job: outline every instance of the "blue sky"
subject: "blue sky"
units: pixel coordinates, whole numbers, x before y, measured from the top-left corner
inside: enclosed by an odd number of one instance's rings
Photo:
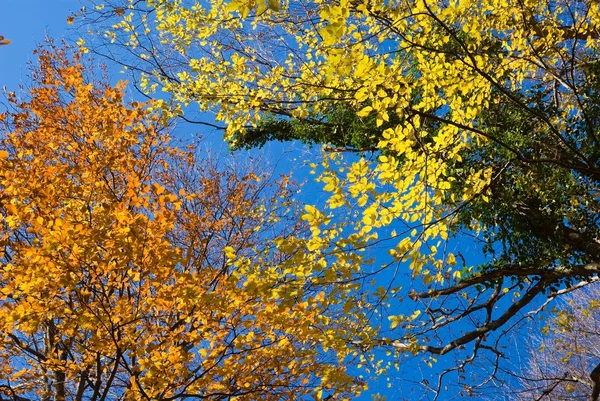
[[[26,68],[27,62],[33,59],[32,52],[38,44],[42,43],[47,35],[57,38],[68,36],[68,26],[66,19],[69,14],[78,10],[81,6],[77,0],[22,0],[14,1],[6,0],[1,2],[0,23],[0,34],[11,41],[11,45],[0,48],[0,85],[5,86],[10,90],[16,89],[17,85],[26,82]]]

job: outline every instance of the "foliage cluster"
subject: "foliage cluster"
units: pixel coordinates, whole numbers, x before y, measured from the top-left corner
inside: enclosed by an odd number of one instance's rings
[[[28,93],[9,93],[10,110],[1,114],[0,165],[0,398],[15,400],[170,400],[194,398],[209,399],[301,399],[312,394],[326,394],[332,388],[345,399],[356,393],[363,385],[348,374],[343,364],[350,356],[338,339],[361,323],[358,315],[344,316],[335,299],[340,287],[332,289],[303,281],[304,265],[296,266],[293,248],[284,254],[275,243],[293,234],[299,238],[306,226],[297,216],[293,202],[294,184],[285,176],[273,181],[267,174],[235,164],[225,168],[193,148],[176,147],[151,104],[124,101],[124,82],[111,87],[104,79],[95,78],[78,53],[72,56],[67,48],[52,45],[39,51],[39,65],[32,70],[32,86]]]
[[[43,346],[55,378],[51,380],[58,398],[66,349],[98,339],[84,321],[55,318],[72,292],[94,279],[95,286],[119,287],[101,292],[94,310],[120,311],[98,319],[119,332],[101,372],[116,371],[123,378],[123,391],[160,399],[202,394],[200,398],[239,397],[348,399],[365,387],[342,366],[352,358],[378,375],[387,367],[375,358],[380,347],[390,352],[389,363],[402,354],[457,355],[457,365],[445,371],[435,387],[424,386],[432,397],[439,398],[445,373],[462,371],[485,351],[493,360],[488,381],[493,381],[505,355],[499,348],[500,340],[554,299],[597,280],[600,269],[600,62],[600,8],[596,0],[439,0],[210,0],[108,0],[94,3],[70,20],[84,23],[93,35],[80,40],[81,48],[121,62],[132,74],[133,84],[154,101],[147,106],[123,106],[120,88],[94,92],[80,77],[79,67],[43,68],[29,102],[10,101],[22,112],[7,115],[2,189],[6,246],[3,283],[8,326],[20,330],[11,346],[36,351],[60,322],[66,338]],[[271,140],[297,140],[324,148],[321,162],[312,166],[328,197],[324,205],[306,205],[300,220],[281,225],[292,199],[282,184],[263,208],[251,194],[261,187],[251,174],[231,188],[229,177],[209,175],[218,189],[196,185],[206,176],[194,157],[166,145],[158,126],[157,111],[166,119],[188,113],[192,106],[215,113],[233,150],[259,147]],[[141,373],[130,367],[146,357],[142,355],[180,355],[181,361],[155,360]],[[50,297],[27,292],[55,274],[57,286]],[[224,224],[221,217],[194,229],[197,216],[210,216],[215,207],[232,220]],[[464,255],[453,245],[467,238],[483,255]],[[72,136],[70,148],[56,145],[56,127]],[[170,349],[182,333],[191,338],[192,348]],[[161,371],[164,382],[146,374],[156,366],[179,370]],[[79,387],[91,392],[94,382],[84,374]],[[238,374],[256,379],[221,384]],[[26,267],[53,264],[63,266],[54,271]],[[74,278],[64,276],[70,265],[78,266]],[[30,299],[57,305],[45,309]],[[215,310],[201,319],[194,314]],[[46,361],[31,353],[41,367]]]

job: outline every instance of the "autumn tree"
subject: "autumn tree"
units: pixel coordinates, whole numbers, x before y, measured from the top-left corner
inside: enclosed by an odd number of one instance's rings
[[[310,0],[270,1],[215,0],[210,2],[113,0],[95,2],[82,21],[94,23],[101,36],[86,38],[89,50],[114,58],[120,53],[141,91],[150,95],[164,91],[171,96],[158,102],[158,108],[179,115],[187,105],[197,104],[202,111],[213,110],[226,127],[226,137],[235,148],[254,146],[269,140],[300,139],[308,143],[327,144],[322,164],[314,167],[330,198],[324,207],[307,207],[305,217],[313,232],[308,250],[316,255],[333,255],[315,275],[361,279],[381,273],[376,283],[385,283],[361,304],[383,320],[377,337],[345,340],[365,351],[377,347],[439,355],[461,351],[460,370],[482,352],[489,352],[496,362],[504,357],[496,341],[516,324],[570,287],[582,285],[598,276],[600,258],[598,128],[600,116],[598,47],[600,9],[596,0],[556,1],[511,0],[455,1]],[[359,266],[345,264],[345,257],[383,248],[372,266],[364,258]],[[470,257],[453,249],[454,240],[469,239],[479,256]],[[414,308],[394,306],[408,296],[416,301]],[[400,280],[403,268],[414,278],[410,286]],[[342,150],[374,153],[346,157]],[[441,381],[431,393],[440,394]]]
[[[38,51],[38,64],[32,68],[31,89],[7,96],[11,109],[0,115],[0,239],[0,399],[18,401],[176,400],[180,399],[231,400],[292,400],[322,398],[348,399],[362,390],[364,383],[349,373],[350,349],[336,337],[366,328],[364,318],[345,313],[337,299],[346,299],[340,289],[307,281],[305,256],[286,238],[293,237],[303,249],[302,234],[309,228],[298,217],[291,195],[294,186],[285,175],[275,180],[257,170],[211,159],[192,147],[175,147],[161,116],[152,110],[152,103],[125,102],[123,81],[113,87],[87,67],[80,52],[73,54],[64,47],[51,45]],[[286,253],[277,244],[286,241]]]
[[[600,356],[598,341],[600,334],[600,323],[598,319],[598,285],[594,284],[570,293],[563,298],[555,316],[543,323],[542,333],[534,333],[529,338],[519,369],[514,372],[515,379],[509,389],[505,388],[502,399],[513,400],[538,400],[542,401],[579,400],[597,400],[600,393],[600,367],[597,367]]]

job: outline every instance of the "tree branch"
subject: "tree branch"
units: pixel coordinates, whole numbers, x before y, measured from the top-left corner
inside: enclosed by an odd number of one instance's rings
[[[593,401],[598,401],[598,399],[600,395],[600,364],[598,364],[593,370],[590,375],[590,377],[594,383],[590,400]]]

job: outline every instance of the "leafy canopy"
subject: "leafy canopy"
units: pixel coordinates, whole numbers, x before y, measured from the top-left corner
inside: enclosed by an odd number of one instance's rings
[[[255,146],[272,139],[300,139],[310,143],[324,143],[334,150],[374,151],[375,157],[344,158],[343,152],[326,152],[318,177],[330,197],[325,208],[307,207],[304,218],[311,226],[312,238],[307,249],[316,255],[334,254],[323,268],[324,275],[361,278],[381,269],[390,285],[373,295],[380,301],[363,305],[380,305],[403,295],[397,291],[397,265],[408,265],[413,278],[411,297],[420,302],[420,312],[388,310],[390,325],[379,327],[386,336],[368,343],[441,355],[473,342],[473,352],[496,347],[489,335],[531,306],[537,297],[554,298],[561,287],[597,276],[600,259],[598,216],[599,144],[598,58],[600,10],[595,0],[541,2],[536,0],[428,1],[339,0],[241,1],[132,0],[103,2],[89,12],[108,42],[126,48],[135,56],[126,62],[148,94],[164,91],[171,96],[158,105],[176,114],[191,103],[215,112],[217,120],[226,122],[226,137],[234,147]],[[465,260],[451,247],[449,239],[464,232],[482,242],[486,262]],[[384,246],[390,258],[371,269],[363,258],[359,267],[343,264],[348,254],[359,254],[370,246]],[[472,328],[457,335],[445,330],[466,323]]]
[[[9,93],[10,110],[0,114],[0,242],[0,396],[17,400],[140,400],[201,398],[206,399],[309,399],[324,397],[333,391],[344,400],[358,393],[364,384],[350,376],[344,364],[351,356],[341,337],[362,326],[360,315],[344,315],[337,299],[342,299],[346,289],[305,282],[304,277],[311,274],[308,254],[295,256],[289,242],[286,255],[277,247],[282,238],[296,235],[299,247],[306,227],[297,217],[291,197],[293,185],[286,176],[270,184],[268,175],[234,166],[224,170],[192,148],[180,149],[172,143],[159,115],[148,108],[152,105],[124,101],[125,84],[110,85],[87,70],[80,54],[71,55],[68,49],[52,45],[39,51],[38,65],[32,69],[32,84],[28,93]]]

